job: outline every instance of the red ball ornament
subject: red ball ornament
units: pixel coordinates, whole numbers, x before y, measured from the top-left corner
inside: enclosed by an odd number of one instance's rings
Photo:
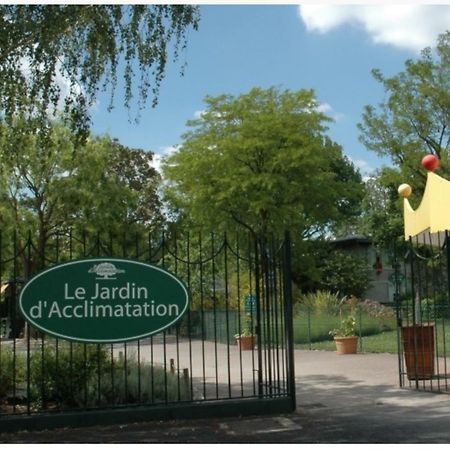
[[[421,163],[424,168],[429,171],[435,171],[439,166],[439,160],[436,156],[429,154],[425,156],[422,159]]]

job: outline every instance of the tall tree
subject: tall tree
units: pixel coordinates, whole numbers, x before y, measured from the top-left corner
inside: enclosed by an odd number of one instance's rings
[[[448,177],[450,172],[450,31],[439,36],[435,52],[430,47],[423,50],[419,59],[405,61],[405,70],[390,78],[384,77],[379,70],[374,70],[373,75],[383,86],[388,98],[376,107],[371,105],[365,107],[360,128],[361,133],[360,138],[367,148],[382,156],[389,156],[394,167],[381,169],[378,179],[382,188],[392,193],[394,187],[406,182],[413,186],[412,204],[417,206],[423,193],[426,180],[426,171],[421,167],[420,162],[423,156],[428,153],[438,156],[441,162],[440,173]],[[382,220],[375,223],[372,231],[375,235],[380,232],[379,226],[390,226],[399,221],[401,212],[399,199],[391,194],[388,209],[397,217],[388,222]],[[387,229],[385,235],[392,235]]]
[[[199,119],[188,122],[191,130],[184,135],[180,150],[167,159],[163,167],[167,182],[166,195],[177,211],[195,223],[211,229],[234,229],[238,226],[250,231],[256,236],[266,236],[272,232],[279,233],[285,229],[294,230],[295,234],[304,239],[321,234],[349,215],[357,213],[357,199],[361,197],[361,178],[351,163],[343,156],[341,147],[326,137],[326,123],[330,120],[319,109],[313,92],[309,90],[292,91],[286,90],[253,88],[249,93],[235,97],[228,95],[205,98],[206,110]]]
[[[114,91],[120,73],[123,77],[125,85],[124,104],[129,106],[135,92],[135,74],[139,73],[138,88],[138,103],[141,108],[148,102],[149,93],[155,106],[159,90],[172,49],[177,60],[179,50],[185,46],[187,41],[186,35],[190,27],[197,29],[199,18],[198,8],[192,5],[11,5],[0,5],[0,108],[7,119],[12,119],[20,112],[26,112],[45,121],[51,107],[55,109],[60,105],[62,92],[57,78],[63,78],[68,85],[64,101],[66,117],[76,130],[87,132],[89,121],[89,107],[93,104],[100,89],[109,89],[113,106]]]
[[[51,124],[48,140],[40,140],[28,126],[28,122],[17,122],[14,127],[1,126],[0,163],[2,174],[8,188],[8,194],[3,196],[2,210],[11,217],[16,229],[22,232],[22,236],[27,236],[29,229],[35,232],[39,254],[43,255],[47,244],[57,231],[68,227],[97,232],[106,231],[131,234],[141,229],[159,225],[162,220],[161,203],[157,194],[160,178],[159,174],[151,167],[152,153],[125,147],[107,137],[91,138],[75,152],[71,133],[67,128]]]
[[[66,178],[66,210],[65,223],[76,228],[96,232],[109,232],[132,235],[139,230],[161,228],[164,220],[161,202],[158,192],[160,187],[161,177],[152,165],[153,153],[139,149],[134,149],[124,146],[117,141],[106,137],[89,140],[81,151],[76,152],[72,159],[73,175]]]
[[[398,194],[398,174],[396,170],[391,168],[385,168],[382,172],[373,177],[366,182],[365,196],[362,202],[362,213],[359,218],[359,227],[358,231],[365,236],[371,237],[376,246],[382,249],[386,249],[390,248],[395,240],[403,234],[403,219],[401,213],[401,201]]]

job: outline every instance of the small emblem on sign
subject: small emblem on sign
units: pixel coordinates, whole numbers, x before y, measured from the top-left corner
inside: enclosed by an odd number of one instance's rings
[[[108,280],[116,280],[115,275],[120,273],[124,273],[125,271],[117,268],[114,264],[107,262],[101,263],[90,268],[88,272],[91,273],[95,273],[98,277],[95,279]]]

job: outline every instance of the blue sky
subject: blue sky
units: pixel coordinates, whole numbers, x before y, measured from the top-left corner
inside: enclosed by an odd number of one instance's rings
[[[313,88],[324,112],[336,120],[330,127],[329,136],[343,147],[344,153],[352,159],[364,175],[381,165],[389,162],[366,150],[358,140],[356,124],[360,121],[364,105],[378,103],[384,99],[384,91],[371,75],[372,68],[379,68],[386,75],[394,75],[403,69],[405,60],[418,57],[421,48],[435,43],[436,38],[450,23],[450,5],[373,5],[369,7],[358,5],[238,5],[201,5],[201,18],[199,30],[189,32],[188,45],[177,64],[170,64],[161,89],[158,106],[152,110],[150,106],[141,112],[140,122],[129,121],[130,113],[120,105],[122,100],[117,96],[113,113],[106,112],[108,101],[106,96],[101,95],[93,113],[93,131],[97,134],[108,134],[119,139],[125,145],[151,150],[160,155],[167,154],[182,142],[180,137],[186,129],[186,122],[204,109],[203,99],[206,95],[241,94],[256,86],[266,88],[272,86],[294,90]],[[187,63],[183,78],[179,73],[183,61]]]

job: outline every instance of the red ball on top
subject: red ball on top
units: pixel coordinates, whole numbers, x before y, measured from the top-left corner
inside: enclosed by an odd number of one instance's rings
[[[435,156],[431,154],[428,154],[422,158],[421,164],[426,170],[434,172],[439,166],[439,159]]]

